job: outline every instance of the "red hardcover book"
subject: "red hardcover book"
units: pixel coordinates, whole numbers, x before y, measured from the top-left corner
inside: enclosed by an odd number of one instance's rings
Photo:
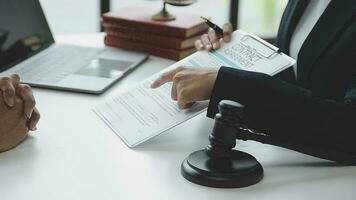
[[[143,42],[149,44],[155,45],[159,47],[166,48],[181,50],[190,48],[194,47],[194,44],[196,40],[200,38],[200,37],[205,31],[196,35],[186,39],[174,37],[164,36],[156,34],[151,34],[134,30],[122,28],[106,28],[105,31],[107,35],[112,36],[129,39],[130,40],[138,42]]]
[[[185,13],[174,13],[176,16],[176,20],[170,21],[155,21],[151,19],[152,15],[158,12],[159,9],[156,9],[144,7],[140,7],[127,7],[117,11],[107,13],[102,16],[102,22],[104,27],[117,27],[121,28],[123,27],[136,30],[143,32],[147,32],[154,33],[161,35],[172,36],[183,38],[188,38],[197,34],[198,33],[208,30],[208,26],[204,22],[199,16]]]
[[[174,60],[179,60],[191,54],[197,50],[195,48],[191,48],[183,50],[170,49],[166,48],[157,47],[156,45],[149,44],[141,42],[137,42],[123,38],[118,37],[114,36],[106,35],[104,41],[104,43],[108,46],[117,47],[125,49],[144,52],[157,56]]]

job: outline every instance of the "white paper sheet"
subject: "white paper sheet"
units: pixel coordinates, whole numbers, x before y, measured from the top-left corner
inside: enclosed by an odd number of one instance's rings
[[[96,106],[94,110],[103,121],[130,147],[136,146],[193,117],[206,110],[208,102],[198,102],[188,109],[180,109],[175,101],[171,100],[171,83],[167,83],[159,88],[155,89],[150,88],[151,83],[161,75],[163,71],[154,75],[129,89],[119,94]],[[246,46],[246,44],[252,45],[246,42],[242,43],[241,39],[248,34],[239,30],[233,33],[233,41],[222,46],[218,51],[210,52],[199,51],[169,67],[164,71],[172,69],[179,66],[206,67],[213,67],[226,66],[246,70],[259,72],[273,75],[295,64],[293,59],[283,54],[275,54],[269,58],[263,57],[272,50],[262,45],[252,44],[255,46]],[[257,53],[259,51],[264,53]]]

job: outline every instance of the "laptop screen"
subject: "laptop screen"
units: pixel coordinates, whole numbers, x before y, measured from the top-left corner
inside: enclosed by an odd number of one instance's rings
[[[37,53],[47,47],[54,42],[53,38],[43,12],[38,0],[0,0],[0,72],[12,66]]]

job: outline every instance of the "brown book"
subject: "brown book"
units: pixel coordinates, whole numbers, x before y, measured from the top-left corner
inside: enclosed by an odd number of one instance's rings
[[[137,42],[123,38],[112,36],[106,35],[104,41],[104,43],[108,46],[117,47],[125,49],[144,52],[157,56],[174,60],[179,60],[191,54],[197,50],[195,48],[191,48],[184,50],[180,50],[164,48],[158,47],[155,45],[139,42]]]
[[[151,19],[152,15],[158,12],[158,9],[143,7],[136,6],[134,7],[127,7],[117,11],[106,13],[102,16],[102,22],[104,27],[113,27],[133,29],[139,31],[144,32],[155,33],[160,35],[173,36],[181,38],[188,38],[204,31],[208,30],[208,26],[204,22],[199,16],[185,13],[174,13],[176,17],[176,20],[170,21],[155,21]]]
[[[134,30],[122,28],[106,28],[105,31],[109,36],[113,36],[117,37],[124,38],[137,42],[143,42],[148,44],[152,44],[158,46],[158,47],[175,49],[180,50],[186,49],[194,47],[194,44],[196,40],[200,38],[200,37],[205,31],[204,32],[186,39],[174,37],[164,36],[156,34],[149,34],[147,33]]]

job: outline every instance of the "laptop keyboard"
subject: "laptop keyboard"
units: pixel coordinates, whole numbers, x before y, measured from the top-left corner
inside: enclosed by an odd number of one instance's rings
[[[26,81],[37,82],[57,83],[67,76],[77,71],[81,68],[88,65],[92,59],[96,58],[102,49],[86,47],[75,46],[65,45],[53,45],[39,54],[34,57],[34,59],[31,59],[26,62],[25,66],[15,72],[20,75],[22,79]]]

